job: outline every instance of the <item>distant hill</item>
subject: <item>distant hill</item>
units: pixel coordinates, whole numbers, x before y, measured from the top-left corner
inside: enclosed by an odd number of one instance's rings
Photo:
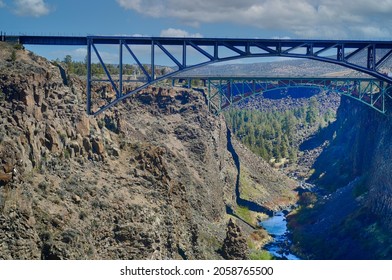
[[[244,76],[270,76],[309,77],[332,77],[369,77],[369,75],[341,66],[309,59],[269,58],[276,61],[245,63],[243,63],[239,60],[235,60],[231,63],[219,63],[196,69],[186,72],[187,75],[225,75],[229,76],[233,75]],[[362,66],[366,66],[366,57],[365,50],[352,57],[349,61],[354,64]],[[392,73],[392,61],[387,61],[380,70],[386,73]],[[385,54],[379,53],[376,58],[380,58]]]

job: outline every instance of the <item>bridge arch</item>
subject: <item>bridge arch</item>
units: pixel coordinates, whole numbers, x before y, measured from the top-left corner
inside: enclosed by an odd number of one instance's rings
[[[293,88],[310,88],[335,92],[341,95],[345,95],[362,103],[381,113],[386,113],[386,100],[389,95],[391,87],[378,80],[370,78],[285,78],[234,78],[216,77],[202,78],[198,78],[206,81],[208,89],[207,98],[209,106],[214,112],[219,113],[226,108],[231,106],[236,103],[254,96],[274,91],[278,91]]]
[[[22,44],[51,45],[87,45],[87,113],[96,115],[109,108],[136,92],[161,80],[166,79],[191,69],[218,62],[227,61],[237,59],[257,57],[285,57],[310,59],[338,65],[368,74],[385,83],[392,84],[392,79],[385,70],[391,67],[387,65],[392,55],[392,41],[341,40],[262,39],[201,38],[182,38],[148,37],[106,36],[71,37],[63,36],[22,36],[2,36],[1,40],[17,41]],[[116,94],[116,98],[100,108],[95,112],[91,111],[92,99],[91,91],[93,82],[102,82],[102,79],[93,79],[91,72],[91,53],[95,53],[104,70],[107,77],[106,82],[110,83]],[[142,71],[146,80],[144,84],[130,91],[124,91],[124,82],[122,73],[123,67],[123,58],[127,55],[133,58]],[[118,79],[114,79],[108,70],[96,45],[119,45],[119,62],[120,74]],[[177,66],[177,70],[172,73],[159,77],[155,77],[155,56],[157,50],[168,58]],[[149,49],[151,70],[146,69],[134,49],[141,46]],[[194,53],[206,58],[204,62],[194,64],[188,63]],[[180,49],[179,55],[172,51],[172,46]]]

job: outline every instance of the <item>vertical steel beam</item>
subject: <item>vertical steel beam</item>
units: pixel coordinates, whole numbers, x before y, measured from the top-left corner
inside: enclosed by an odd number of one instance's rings
[[[187,49],[187,44],[185,40],[183,43],[182,58],[183,69],[184,68],[188,67],[187,66],[187,60],[186,57],[187,59],[186,55],[187,57],[187,52],[186,47]]]
[[[118,94],[117,98],[121,97],[123,93],[123,40],[120,40],[119,45],[119,85]]]
[[[373,107],[373,82],[370,82],[370,96],[371,100],[370,103]]]
[[[251,55],[250,47],[250,43],[248,42],[247,41],[245,48],[246,55]]]
[[[313,50],[313,44],[311,44],[307,46],[307,55],[309,56],[313,56],[314,51]]]
[[[155,44],[154,40],[152,40],[151,45],[151,81],[154,81],[155,79]]]
[[[281,43],[278,43],[277,48],[276,46],[276,51],[278,55],[281,55],[282,53],[282,48]]]
[[[214,60],[218,60],[219,58],[219,47],[217,42],[215,42],[214,47]]]
[[[86,63],[87,69],[87,86],[86,93],[87,97],[86,106],[86,111],[88,115],[91,115],[91,51],[92,39],[87,38],[87,59]]]
[[[375,51],[375,46],[374,44],[368,47],[367,62],[367,68],[374,71],[375,69],[375,55],[376,49]]]
[[[344,61],[345,55],[345,50],[343,45],[341,45],[337,47],[337,60],[340,61]]]

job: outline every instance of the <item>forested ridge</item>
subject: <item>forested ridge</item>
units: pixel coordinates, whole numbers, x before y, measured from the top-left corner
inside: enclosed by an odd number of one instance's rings
[[[328,110],[322,113],[319,109],[320,105],[316,98],[312,97],[309,103],[298,108],[294,108],[283,111],[272,110],[266,111],[231,108],[224,113],[229,126],[238,139],[255,153],[259,155],[266,160],[272,162],[279,162],[283,159],[287,160],[291,163],[297,162],[298,148],[299,144],[297,139],[299,131],[307,130],[313,128],[320,129],[324,127],[334,120],[335,114],[333,110]]]

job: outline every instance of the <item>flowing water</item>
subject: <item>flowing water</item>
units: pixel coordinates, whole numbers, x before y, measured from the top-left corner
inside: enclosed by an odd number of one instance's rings
[[[291,244],[287,227],[287,223],[286,218],[283,212],[277,212],[271,217],[265,220],[260,222],[260,224],[274,239],[273,241],[265,245],[264,248],[266,250],[276,257],[291,260],[299,260],[300,258],[291,253],[289,249]]]

